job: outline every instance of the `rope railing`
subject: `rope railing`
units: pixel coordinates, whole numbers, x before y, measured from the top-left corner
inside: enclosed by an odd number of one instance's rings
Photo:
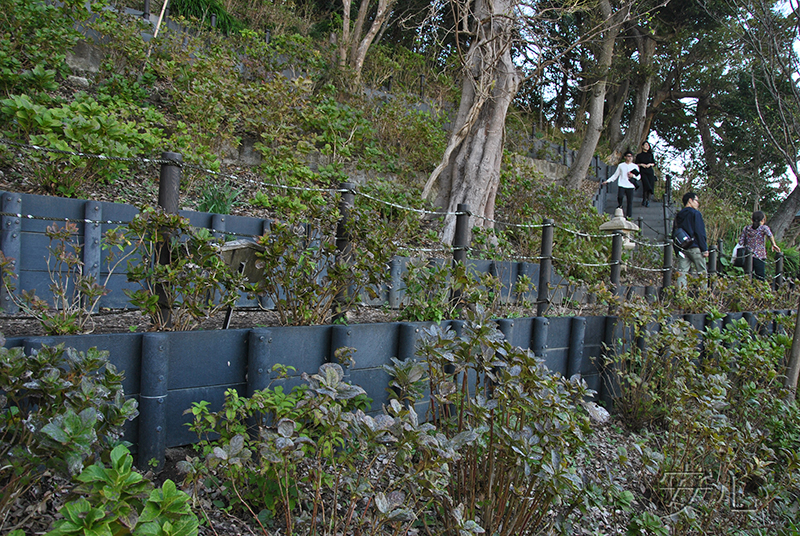
[[[618,260],[617,262],[613,261],[606,263],[584,263],[572,260],[564,259],[562,258],[552,257],[552,261],[560,263],[568,263],[571,265],[585,267],[606,267],[615,266],[621,263]]]
[[[586,233],[567,228],[559,225],[555,225],[555,228],[560,230],[565,231],[578,236],[589,238],[613,238],[614,234],[596,234]]]
[[[228,173],[216,171],[200,165],[162,158],[118,157],[50,148],[32,144],[21,143],[6,139],[0,139],[0,143],[29,151],[60,154],[82,158],[143,164],[169,166],[180,169],[191,169],[214,176],[225,178],[240,184],[247,184],[261,188],[273,188],[294,191],[361,196],[372,201],[397,209],[425,216],[443,216],[466,217],[491,223],[495,225],[525,229],[542,229],[544,234],[548,227],[569,233],[582,238],[603,240],[615,237],[615,234],[591,233],[573,229],[553,223],[521,223],[506,221],[462,211],[437,211],[407,206],[380,198],[353,188],[330,188],[295,186],[256,180]],[[583,263],[570,259],[558,258],[551,255],[530,256],[506,255],[504,259],[520,262],[534,261],[543,262],[553,262],[564,265],[592,268],[616,267],[624,265],[632,269],[655,273],[665,273],[672,268],[638,266],[620,259],[605,263]],[[60,219],[12,212],[0,212],[0,217],[6,217],[70,222],[88,224],[123,225],[129,222],[106,219],[78,218],[72,219],[64,218]],[[468,245],[437,248],[424,248],[396,245],[398,251],[422,253],[451,253],[458,250],[463,254],[471,250]],[[652,248],[666,248],[670,242],[654,243],[637,239],[629,234],[629,239],[638,246]],[[248,238],[257,238],[258,235],[214,228],[210,231],[228,236]],[[765,261],[772,266],[777,265],[777,260]],[[659,232],[644,221],[645,226],[657,233]]]
[[[48,153],[52,153],[106,161],[117,161],[135,163],[158,164],[166,164],[181,167],[183,163],[171,160],[137,157],[120,157],[97,154],[90,153],[69,151],[30,144],[25,144],[5,139],[0,139],[0,143],[13,146],[24,149]]]
[[[540,229],[546,226],[543,224],[529,224],[515,223],[489,218],[485,216],[479,215],[473,215],[474,218],[479,219],[490,222],[494,224],[499,224],[503,226],[510,227],[514,227],[532,229]]]
[[[672,244],[668,242],[659,243],[655,243],[639,240],[632,236],[630,236],[629,239],[632,242],[636,244],[644,247],[659,248],[663,248]]]
[[[671,270],[671,268],[650,268],[639,266],[623,261],[623,265],[629,268],[641,271],[658,273],[662,273]]]
[[[658,235],[659,233],[660,235],[662,231],[658,230],[653,227],[648,223],[646,221],[642,220],[642,224]]]
[[[452,248],[428,248],[408,247],[400,245],[402,246],[398,246],[398,251],[402,251],[416,253],[435,253],[439,252],[444,253],[452,253]]]
[[[383,200],[363,192],[356,192],[358,195],[382,204],[396,208],[424,215],[441,216],[455,215],[456,216],[461,214],[460,212],[433,211],[404,206],[390,201]]]

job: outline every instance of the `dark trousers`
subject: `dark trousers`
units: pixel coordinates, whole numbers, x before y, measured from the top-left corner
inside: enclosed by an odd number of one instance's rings
[[[754,277],[759,280],[765,280],[765,261],[757,258],[754,255],[753,260],[753,269]]]
[[[624,214],[626,217],[631,218],[632,214],[632,210],[634,190],[633,188],[628,188],[618,187],[618,191],[617,196],[618,207],[622,207],[623,203],[623,197],[627,198],[626,208]]]

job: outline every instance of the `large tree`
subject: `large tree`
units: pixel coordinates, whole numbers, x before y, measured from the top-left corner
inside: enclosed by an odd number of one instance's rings
[[[750,78],[757,118],[773,148],[781,155],[796,184],[800,177],[798,166],[800,159],[800,54],[795,46],[798,28],[798,1],[788,2],[791,11],[784,13],[774,3],[761,0],[738,0],[735,4],[739,11],[738,21],[741,40],[752,59],[750,66]],[[789,227],[800,208],[800,188],[795,187],[768,222],[776,236],[779,240]]]
[[[397,0],[377,0],[376,4],[368,0],[361,0],[355,20],[351,22],[352,0],[343,0],[343,21],[341,38],[339,44],[339,67],[350,67],[357,83],[360,79],[367,52],[381,30],[387,22],[391,14],[391,9]]]
[[[615,42],[621,28],[622,23],[628,18],[630,5],[626,5],[621,9],[614,10],[609,0],[599,0],[597,5],[602,22],[599,38],[590,45],[595,60],[593,74],[589,79],[590,95],[588,109],[588,118],[582,142],[575,159],[566,177],[566,182],[569,187],[576,188],[580,185],[586,175],[602,132],[604,127],[604,111],[609,71],[612,64]]]
[[[452,243],[455,226],[455,212],[459,204],[468,204],[472,213],[482,218],[478,223],[489,227],[494,214],[494,204],[499,183],[507,112],[520,84],[520,72],[512,59],[511,48],[515,33],[517,13],[515,0],[451,0],[451,6],[456,15],[457,31],[468,40],[468,50],[463,57],[463,76],[461,101],[442,160],[430,176],[423,190],[423,197],[435,196],[436,205],[446,208],[451,215],[446,217],[441,239],[443,243]]]

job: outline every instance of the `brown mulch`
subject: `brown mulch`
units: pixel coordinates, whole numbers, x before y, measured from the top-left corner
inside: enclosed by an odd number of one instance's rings
[[[140,332],[152,331],[152,326],[148,318],[137,310],[106,310],[91,316],[89,332],[97,334]],[[269,327],[281,325],[278,313],[273,310],[249,309],[234,309],[229,329],[248,329],[256,327]],[[0,313],[0,333],[6,338],[28,336],[41,336],[45,334],[38,320],[29,316]],[[396,321],[397,312],[366,306],[360,306],[347,314],[347,324],[357,324]],[[221,329],[224,324],[225,313],[221,312],[202,322],[198,328],[200,330],[210,330]]]

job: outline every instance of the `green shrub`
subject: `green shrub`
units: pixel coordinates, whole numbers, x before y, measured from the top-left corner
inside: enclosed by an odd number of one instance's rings
[[[242,30],[244,26],[241,22],[230,15],[218,0],[177,0],[170,5],[176,15],[197,20],[204,24],[207,28],[211,28],[211,20],[212,16],[216,16],[216,29],[221,32],[227,35]]]
[[[49,107],[35,103],[28,95],[14,95],[1,101],[0,116],[7,121],[3,134],[41,147],[64,152],[35,152],[29,159],[37,165],[39,185],[49,192],[70,197],[76,196],[95,183],[113,183],[129,173],[131,164],[127,159],[160,152],[166,144],[162,131],[154,125],[164,117],[154,111],[143,110],[138,114],[123,102],[113,100],[105,105],[86,95],[77,97],[73,102],[57,107]],[[101,155],[109,158],[96,158],[66,153]],[[151,127],[144,129],[142,123]]]
[[[202,321],[235,304],[244,285],[244,278],[224,263],[217,245],[208,230],[192,227],[187,219],[176,214],[165,213],[162,209],[144,208],[129,224],[125,234],[135,249],[136,259],[128,261],[128,281],[139,283],[141,289],[133,291],[125,290],[132,304],[149,317],[155,329],[169,329],[178,330],[193,329]]]
[[[36,295],[36,289],[24,290],[18,298],[13,292],[15,285],[12,280],[15,275],[8,265],[13,259],[6,258],[0,251],[0,272],[3,284],[9,291],[9,296],[23,311],[38,320],[47,335],[61,335],[87,332],[92,330],[92,315],[96,310],[100,299],[108,293],[105,285],[117,267],[127,256],[124,252],[124,239],[112,230],[108,232],[103,243],[103,248],[109,251],[105,258],[107,265],[107,275],[101,284],[93,275],[85,273],[81,257],[82,247],[77,240],[78,227],[74,223],[68,222],[61,228],[56,224],[47,227],[45,234],[50,241],[46,258],[48,275],[51,283],[49,289],[52,295],[50,303]]]
[[[553,266],[562,275],[590,284],[596,283],[609,278],[609,269],[606,265],[609,261],[611,249],[611,239],[585,235],[599,235],[598,227],[607,220],[596,211],[585,194],[578,190],[569,189],[545,178],[541,174],[517,161],[512,166],[504,158],[504,168],[501,174],[501,184],[497,196],[496,219],[513,224],[504,228],[505,237],[517,255],[528,257],[538,257],[541,253],[541,230],[537,228],[519,227],[514,225],[541,225],[543,218],[553,219],[557,227],[554,232]]]
[[[795,400],[784,391],[785,357],[792,340],[785,334],[760,335],[743,320],[730,324],[723,330],[718,327],[698,331],[682,320],[671,318],[664,309],[657,309],[654,315],[642,307],[622,307],[619,318],[627,327],[621,343],[623,351],[612,358],[616,395],[614,400],[616,413],[631,427],[650,426],[646,465],[654,467],[647,480],[652,496],[675,533],[723,534],[760,527],[769,505],[779,503],[784,507],[796,499],[796,483],[800,475],[800,414]],[[772,521],[782,524],[772,528],[777,532],[792,527],[793,517],[785,509]],[[772,322],[768,316],[759,321]],[[712,315],[718,321],[722,315]]]
[[[671,287],[666,290],[662,299],[664,306],[673,311],[687,314],[720,311],[729,312],[762,311],[774,309],[790,309],[796,307],[799,291],[787,284],[778,289],[773,288],[769,283],[742,276],[721,277],[713,278],[710,285],[705,285],[706,279],[705,275],[692,279],[691,274],[688,279],[691,283],[683,288]]]
[[[240,203],[236,200],[243,190],[234,188],[232,183],[227,181],[221,182],[216,182],[208,181],[203,187],[200,192],[200,199],[198,205],[198,211],[220,214],[230,214],[234,207]]]
[[[295,198],[286,196],[284,208],[297,214],[288,221],[274,221],[258,241],[264,250],[256,255],[263,266],[263,277],[248,288],[251,293],[269,298],[279,315],[282,324],[301,325],[318,324],[330,321],[333,315],[340,317],[362,299],[362,292],[374,298],[382,283],[385,269],[393,250],[387,247],[384,230],[366,215],[356,210],[351,211],[347,225],[338,231],[340,215],[338,208],[329,203],[305,206]],[[341,249],[337,235],[349,237],[347,249]],[[296,223],[302,214],[310,216],[309,223]]]
[[[417,100],[398,97],[377,104],[371,114],[371,120],[376,130],[376,135],[382,149],[382,153],[392,155],[398,160],[416,172],[429,173],[438,165],[447,143],[447,132],[444,125],[448,119],[443,112],[425,112],[414,109]],[[382,171],[378,166],[379,162],[370,162],[370,166]],[[387,160],[384,156],[381,160]]]
[[[80,484],[75,490],[81,497],[65,503],[60,512],[65,518],[56,522],[47,536],[92,536],[102,534],[144,534],[182,536],[192,536],[198,533],[198,520],[191,511],[187,494],[177,489],[172,480],[166,480],[160,489],[153,489],[152,483],[133,469],[131,456],[125,446],[120,445],[111,450],[109,468],[100,463],[88,467],[76,478]]]
[[[5,339],[0,337],[0,446],[0,455],[3,465],[0,475],[0,515],[4,518],[17,500],[31,487],[37,485],[48,472],[76,475],[82,471],[86,462],[99,459],[101,452],[114,446],[121,437],[123,423],[138,416],[136,400],[125,398],[122,386],[122,376],[107,359],[108,353],[91,349],[84,353],[61,345],[54,347],[44,346],[29,356],[20,348],[4,348]]]
[[[0,36],[0,94],[7,96],[16,93],[48,91],[55,89],[53,75],[58,74],[65,75],[68,71],[65,61],[66,55],[82,36],[74,25],[85,20],[88,16],[87,3],[81,0],[69,0],[55,4],[44,1],[32,0],[8,0],[0,13],[0,26],[4,29]]]
[[[584,484],[578,472],[578,460],[584,451],[588,421],[580,408],[581,401],[592,394],[580,378],[565,379],[551,373],[540,358],[507,342],[491,319],[479,308],[470,314],[459,335],[435,325],[428,330],[416,354],[428,370],[430,390],[430,422],[446,442],[458,447],[459,455],[450,462],[449,494],[440,496],[432,505],[447,534],[464,534],[459,518],[475,520],[488,534],[508,535],[524,533],[528,530],[557,531],[560,517],[583,501]]]
[[[276,516],[285,523],[286,533],[342,533],[381,534],[385,529],[405,533],[438,494],[445,493],[443,477],[448,474],[447,461],[455,455],[456,445],[438,438],[429,424],[420,424],[415,412],[393,401],[382,416],[372,417],[364,414],[363,389],[345,382],[343,369],[337,363],[322,365],[316,375],[302,375],[308,386],[289,395],[296,401],[292,406],[267,402],[277,400],[275,391],[265,390],[246,402],[229,392],[224,409],[213,415],[196,405],[191,411],[195,416],[193,427],[204,434],[219,433],[221,437],[209,445],[205,464],[193,459],[181,465],[196,479],[211,477],[218,487],[227,507],[248,512],[262,523]],[[242,432],[248,429],[248,422],[258,424],[257,434]],[[391,466],[381,460],[391,460]]]
[[[399,315],[399,320],[420,321],[431,321],[438,322],[455,317],[458,304],[452,301],[451,293],[450,269],[447,262],[442,263],[418,258],[413,258],[407,263],[406,270],[402,276],[404,287],[404,302]]]

